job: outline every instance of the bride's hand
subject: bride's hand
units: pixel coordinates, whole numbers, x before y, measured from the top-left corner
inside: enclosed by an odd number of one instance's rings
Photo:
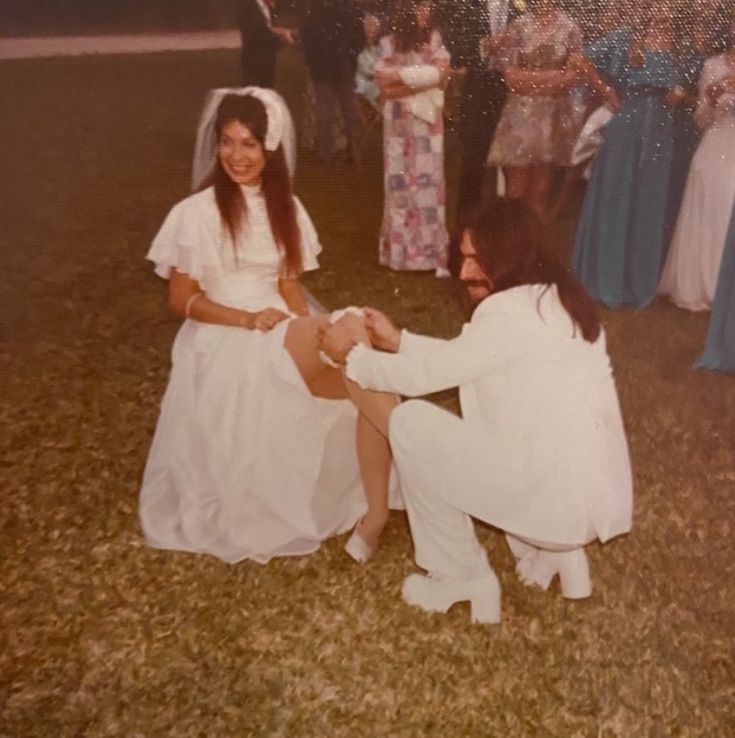
[[[373,308],[366,307],[362,309],[365,316],[365,324],[367,328],[372,342],[375,347],[391,352],[397,352],[400,345],[401,332],[383,312]]]
[[[267,308],[251,314],[250,327],[251,330],[259,330],[264,332],[268,332],[280,322],[290,317],[287,313],[275,308]]]

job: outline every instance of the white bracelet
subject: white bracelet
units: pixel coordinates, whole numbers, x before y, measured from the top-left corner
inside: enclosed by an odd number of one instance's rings
[[[190,310],[194,302],[204,294],[200,291],[195,293],[189,297],[186,303],[185,310],[185,317],[188,319],[190,316]]]

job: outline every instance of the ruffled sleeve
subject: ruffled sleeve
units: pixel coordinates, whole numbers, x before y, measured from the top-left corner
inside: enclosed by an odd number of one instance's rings
[[[224,270],[221,255],[222,232],[218,213],[210,190],[205,190],[181,201],[172,208],[154,239],[146,258],[154,262],[156,274],[165,279],[170,278],[171,267],[199,282],[219,276]]]
[[[303,205],[299,199],[295,197],[297,222],[301,237],[301,246],[303,266],[304,271],[311,271],[319,268],[319,263],[317,257],[322,252],[322,247],[319,241],[318,235],[311,219]]]

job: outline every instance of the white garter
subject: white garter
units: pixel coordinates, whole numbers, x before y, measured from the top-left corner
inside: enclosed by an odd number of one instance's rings
[[[331,325],[335,323],[346,314],[352,314],[360,317],[364,317],[364,313],[361,308],[354,306],[348,306],[348,307],[334,311],[329,316],[328,321]],[[341,366],[332,360],[328,355],[321,351],[319,353],[319,357],[322,362],[327,365],[336,368],[341,368]]]

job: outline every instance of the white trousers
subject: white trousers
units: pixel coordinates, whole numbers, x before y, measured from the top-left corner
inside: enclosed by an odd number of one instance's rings
[[[486,552],[476,537],[472,516],[505,530],[521,538],[523,502],[512,489],[500,489],[493,487],[494,471],[501,477],[514,472],[512,459],[506,459],[505,468],[493,470],[493,462],[483,464],[492,454],[487,436],[460,418],[425,401],[411,400],[400,405],[393,411],[390,421],[390,440],[406,506],[415,549],[416,563],[434,576],[465,579],[481,578],[491,571]],[[538,547],[559,550],[575,548],[588,542],[595,536],[591,533],[589,539],[569,545],[547,544],[537,538],[532,543]]]

